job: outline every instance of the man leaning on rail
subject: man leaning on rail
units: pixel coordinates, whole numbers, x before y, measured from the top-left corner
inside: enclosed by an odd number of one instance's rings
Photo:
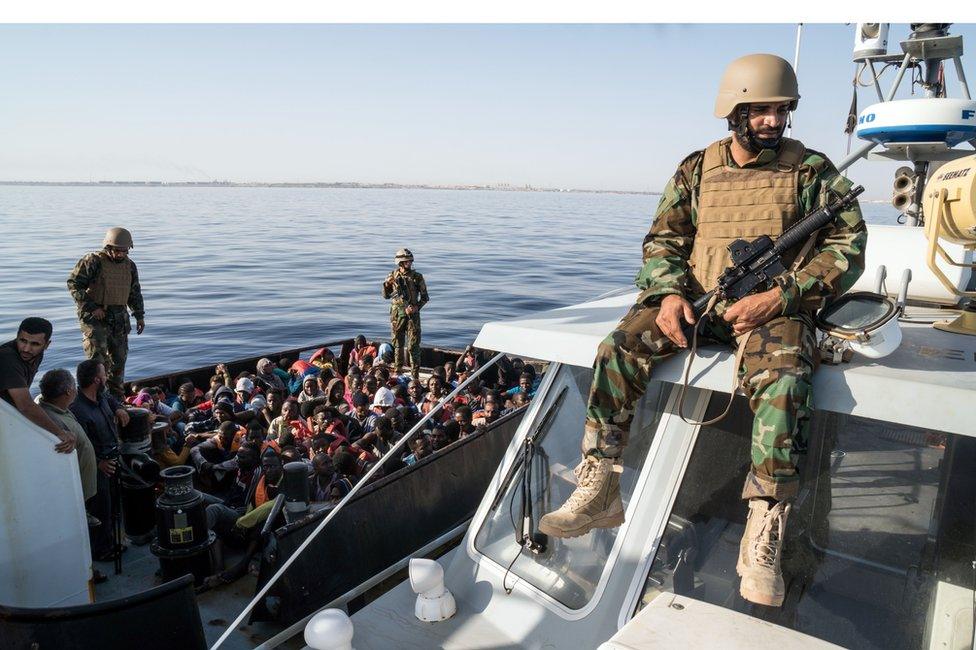
[[[689,302],[715,286],[717,278],[730,263],[727,245],[737,237],[776,236],[800,217],[823,204],[828,193],[844,194],[851,186],[824,155],[782,135],[799,98],[797,79],[789,62],[770,54],[753,54],[734,60],[723,73],[714,115],[726,120],[732,135],[686,157],[665,189],[643,248],[643,266],[635,281],[641,291],[635,304],[598,349],[588,401],[581,463],[576,469],[578,484],[566,503],[540,520],[540,532],[557,537],[575,537],[600,527],[617,527],[625,521],[619,490],[619,459],[627,441],[637,402],[644,393],[654,367],[688,344],[681,325],[695,322]],[[812,315],[825,301],[849,289],[863,271],[867,233],[856,203],[820,232],[806,258],[783,260],[791,270],[777,278],[772,289],[743,298],[733,304],[717,304],[714,319],[703,325],[703,338],[729,345],[746,333],[739,377],[755,416],[752,430],[751,465],[742,494],[750,509],[737,563],[742,597],[755,603],[780,607],[786,592],[779,564],[786,519],[799,486],[795,454],[804,448],[812,405],[812,378],[816,348]]]

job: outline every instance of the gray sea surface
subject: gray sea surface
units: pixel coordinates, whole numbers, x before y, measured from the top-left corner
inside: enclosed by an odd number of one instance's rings
[[[122,224],[133,232],[136,246],[131,255],[138,267],[147,309],[145,333],[131,336],[127,377],[135,378],[362,334],[379,339],[389,338],[388,304],[379,291],[397,248],[408,247],[416,257],[415,268],[424,274],[432,301],[422,311],[423,344],[460,347],[472,342],[483,323],[579,302],[631,283],[641,263],[641,245],[659,199],[656,195],[391,189],[96,187],[0,186],[0,342],[14,338],[19,320],[28,315],[42,316],[54,322],[54,337],[41,368],[73,367],[84,358],[74,305],[64,283],[75,262],[85,253],[99,248],[106,228]],[[897,213],[887,204],[861,203],[868,222],[893,224]]]

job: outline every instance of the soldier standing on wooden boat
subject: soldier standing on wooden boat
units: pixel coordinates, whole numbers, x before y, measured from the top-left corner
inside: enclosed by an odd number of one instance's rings
[[[414,257],[410,250],[404,248],[397,251],[395,258],[397,269],[390,273],[383,283],[382,292],[384,299],[392,299],[390,308],[391,326],[391,338],[394,349],[395,365],[398,373],[402,371],[408,352],[412,377],[419,379],[421,343],[421,329],[420,310],[429,300],[426,286],[423,276],[412,268]]]
[[[145,308],[136,266],[129,256],[129,250],[134,247],[131,234],[126,228],[114,227],[107,230],[101,251],[90,253],[78,261],[67,280],[68,289],[76,304],[85,353],[89,359],[97,358],[104,364],[109,377],[109,389],[119,397],[124,397],[123,381],[128,349],[128,335],[132,328],[129,312],[136,318],[136,334],[141,334],[145,327]]]
[[[726,120],[732,135],[686,157],[664,190],[653,224],[643,243],[643,267],[635,281],[641,292],[636,303],[598,349],[588,403],[577,488],[560,508],[540,519],[540,532],[558,537],[576,537],[596,528],[613,528],[625,521],[619,490],[620,460],[638,401],[645,391],[654,367],[688,345],[681,324],[694,322],[690,302],[712,288],[730,261],[726,247],[734,238],[776,237],[800,217],[821,206],[829,193],[843,194],[851,187],[824,155],[782,135],[799,98],[796,76],[789,62],[770,54],[753,54],[734,60],[724,72],[715,108],[715,117]],[[863,271],[867,233],[856,203],[820,232],[806,256],[795,253],[790,270],[776,279],[774,288],[718,307],[701,335],[708,340],[734,345],[739,336],[742,356],[738,377],[755,415],[752,432],[751,465],[741,496],[748,502],[749,514],[737,562],[742,597],[756,603],[780,607],[786,591],[779,564],[786,521],[799,484],[795,455],[804,449],[812,403],[812,376],[817,352],[812,315],[827,300],[849,289]]]

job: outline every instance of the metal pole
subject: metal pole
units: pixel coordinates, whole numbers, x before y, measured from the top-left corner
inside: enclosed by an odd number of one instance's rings
[[[794,61],[793,65],[794,71],[798,77],[798,69],[801,40],[803,23],[798,23],[797,28],[795,47]],[[791,114],[789,125],[787,129],[787,137],[791,137],[792,135],[793,116]]]
[[[962,93],[965,99],[970,100],[971,98],[963,67],[959,56],[953,58],[955,68],[960,84]]]
[[[247,615],[306,548],[334,517],[386,462],[395,455],[418,430],[436,413],[465,387],[502,357],[504,353],[498,353],[440,401],[398,441],[391,448],[352,488],[329,513],[261,589],[239,615],[227,628],[210,650],[216,650],[243,621]]]
[[[877,143],[871,142],[864,143],[847,156],[837,167],[838,171],[842,172],[855,162],[866,155],[869,151],[875,147]]]
[[[893,99],[899,86],[910,61],[911,57],[910,53],[906,53],[901,64],[897,75],[887,97],[883,100],[886,102]]]
[[[866,59],[866,63],[869,67],[873,78],[874,87],[876,91],[879,101],[883,102],[884,98],[883,93],[881,89],[879,79],[872,61]]]

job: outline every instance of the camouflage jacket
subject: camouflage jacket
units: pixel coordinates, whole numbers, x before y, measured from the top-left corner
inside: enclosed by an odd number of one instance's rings
[[[692,194],[699,184],[703,151],[697,151],[685,158],[663,192],[651,227],[643,242],[643,265],[634,281],[640,291],[638,302],[659,300],[669,294],[685,295],[687,290],[688,264],[696,233],[697,213],[692,204]],[[864,255],[868,234],[856,202],[850,209],[840,213],[833,223],[822,230],[806,264],[777,278],[776,282],[782,291],[783,314],[791,315],[801,311],[813,311],[821,307],[827,298],[839,296],[851,287],[864,271]],[[832,163],[821,153],[807,149],[799,169],[799,195],[797,199],[800,214],[806,214],[821,206],[826,191],[842,195],[852,184],[840,175]],[[768,159],[761,156],[754,164],[764,164]]]
[[[384,299],[392,299],[391,310],[403,311],[407,305],[414,305],[419,311],[429,300],[426,284],[422,274],[412,269],[406,272],[397,269],[389,274],[383,284],[382,293]]]
[[[80,317],[86,317],[100,306],[89,300],[88,289],[98,276],[101,268],[101,261],[98,252],[87,254],[77,262],[67,279],[67,286],[70,294],[76,303],[78,311]],[[144,320],[145,316],[144,302],[136,265],[132,260],[128,258],[131,274],[131,283],[128,301],[128,306],[136,320]]]

